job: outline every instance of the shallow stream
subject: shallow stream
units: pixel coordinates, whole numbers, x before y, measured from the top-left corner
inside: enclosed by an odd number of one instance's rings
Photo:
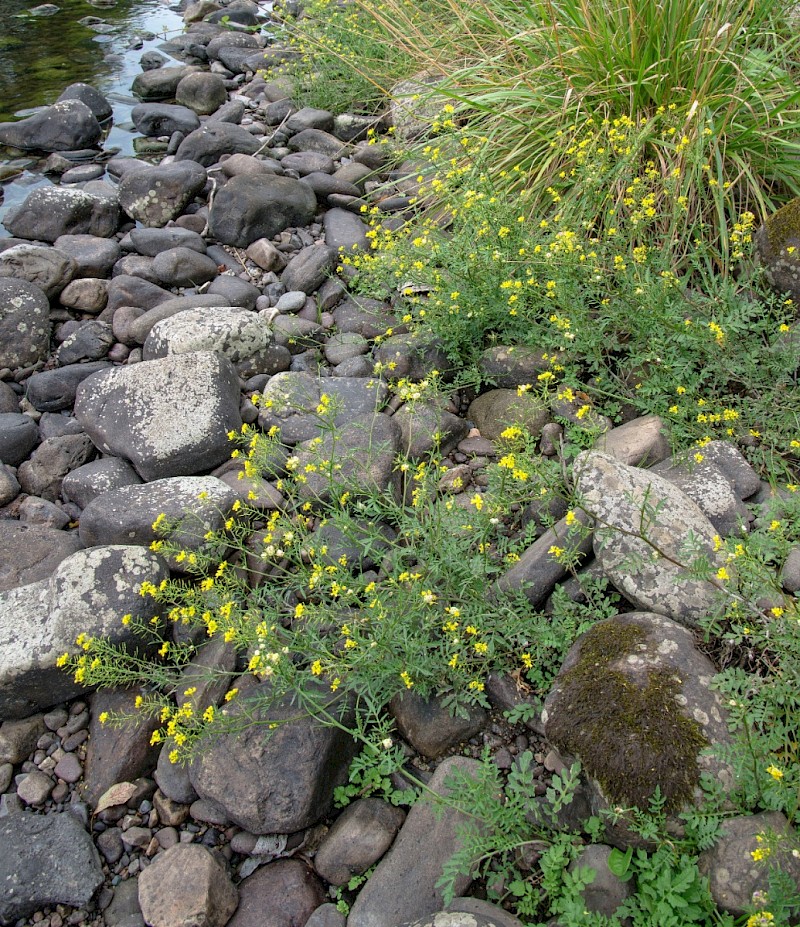
[[[126,128],[132,106],[139,102],[129,94],[131,83],[140,69],[139,60],[144,51],[158,48],[169,35],[182,31],[183,22],[180,14],[160,0],[57,0],[51,5],[59,9],[49,14],[35,15],[29,12],[37,6],[36,0],[2,0],[3,21],[0,30],[0,122],[31,114],[34,108],[52,103],[69,84],[81,81],[96,87],[107,96],[114,110],[113,124],[104,143],[105,149],[118,148],[123,153],[132,153],[133,127]],[[33,186],[50,182],[35,170],[37,159],[27,155],[21,156],[0,147],[0,180],[15,174],[13,180],[3,183],[4,196],[0,205],[0,220],[8,208],[22,201]],[[0,226],[0,238],[8,233]]]

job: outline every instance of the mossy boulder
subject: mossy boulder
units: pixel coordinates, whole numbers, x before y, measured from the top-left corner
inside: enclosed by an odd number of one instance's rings
[[[704,747],[730,743],[724,707],[710,685],[715,670],[710,660],[696,649],[691,632],[668,618],[649,612],[631,612],[598,622],[577,640],[569,652],[546,701],[543,717],[547,739],[564,755],[579,759],[592,786],[595,811],[610,806],[647,808],[658,787],[665,800],[665,811],[676,812],[699,797],[700,772],[706,772],[732,785],[731,771],[722,762],[704,752]]]
[[[764,268],[767,279],[773,288],[780,293],[788,293],[794,301],[800,300],[800,197],[792,200],[766,219],[754,236],[757,257]]]

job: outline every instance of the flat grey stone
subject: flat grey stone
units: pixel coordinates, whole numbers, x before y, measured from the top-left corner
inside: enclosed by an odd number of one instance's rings
[[[8,924],[28,916],[48,905],[63,904],[80,907],[88,903],[104,879],[99,857],[89,835],[74,815],[69,813],[50,813],[45,815],[19,814],[0,820],[0,842],[5,850],[0,855],[0,884],[4,885],[0,900],[0,922]]]
[[[259,314],[236,307],[214,307],[188,310],[156,323],[151,330],[144,344],[143,355],[145,360],[198,351],[217,351],[235,364],[265,349],[272,340],[272,332],[265,320]]]

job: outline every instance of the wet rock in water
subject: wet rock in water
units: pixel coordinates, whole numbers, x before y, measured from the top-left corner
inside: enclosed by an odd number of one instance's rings
[[[314,860],[315,870],[329,883],[336,886],[343,885],[354,876],[363,874],[381,858],[391,845],[405,818],[405,812],[376,797],[361,798],[349,805],[336,820],[320,845]]]
[[[223,243],[244,248],[260,238],[271,238],[288,227],[306,225],[313,218],[316,208],[316,198],[309,186],[291,178],[265,174],[261,175],[240,175],[233,178],[219,190],[210,211],[209,222],[211,234]]]
[[[62,91],[58,98],[58,102],[66,100],[79,100],[91,110],[97,120],[101,123],[110,118],[114,114],[108,99],[99,91],[87,83],[77,82],[70,85]]]
[[[49,299],[53,299],[66,287],[77,271],[77,263],[68,255],[56,249],[26,244],[21,244],[5,250],[0,255],[0,277],[11,277],[33,283],[41,289]]]
[[[177,87],[181,80],[195,69],[189,66],[175,66],[148,70],[137,75],[132,84],[132,92],[144,102],[169,100],[174,99]]]
[[[693,537],[693,545],[701,550],[714,571],[724,568],[725,561],[715,544],[716,529],[693,501],[676,487],[657,474],[624,465],[608,455],[596,452],[583,452],[574,465],[575,484],[583,509],[601,523],[594,531],[594,552],[609,579],[637,607],[662,614],[689,626],[696,626],[699,620],[719,607],[726,594],[718,583],[689,577],[683,564],[691,562],[692,552],[684,549],[687,536]]]
[[[288,859],[273,862],[261,867],[239,884],[239,907],[227,927],[260,927],[265,924],[275,927],[298,927],[306,924],[313,911],[323,903],[326,897],[322,884],[308,865],[300,860]]]
[[[83,686],[57,665],[57,658],[66,651],[75,652],[75,639],[81,632],[93,636],[106,636],[119,644],[141,646],[141,642],[121,622],[122,615],[128,614],[148,620],[152,615],[152,604],[139,594],[141,583],[147,581],[157,585],[167,574],[166,568],[154,554],[141,548],[120,546],[81,550],[65,558],[56,568],[50,578],[0,593],[0,717],[19,718],[61,702],[83,691]]]
[[[195,351],[218,351],[235,364],[266,348],[272,339],[271,331],[263,318],[255,313],[235,307],[218,307],[187,310],[155,324],[149,334],[143,348],[143,356],[146,360]]]
[[[176,102],[190,109],[199,116],[214,114],[228,99],[224,82],[219,75],[207,72],[195,72],[184,77],[177,86],[175,96]]]
[[[40,187],[31,191],[20,206],[6,214],[3,224],[13,236],[24,239],[52,242],[64,235],[90,235],[108,239],[116,233],[120,220],[119,204],[114,198],[92,194],[84,190],[71,187]]]
[[[185,106],[159,103],[143,103],[132,108],[131,118],[137,131],[148,137],[168,136],[177,131],[187,134],[200,128],[200,122],[195,112]]]
[[[256,711],[259,717],[284,721],[265,738],[261,724],[249,724],[241,731],[221,735],[195,761],[190,769],[191,782],[200,797],[212,803],[224,817],[254,834],[295,832],[319,821],[329,811],[334,787],[342,782],[356,749],[355,743],[348,734],[338,728],[322,725],[308,715],[299,715],[288,697],[268,707],[247,706],[247,697],[267,696],[270,690],[267,683],[242,692],[227,711],[234,716],[244,710]]]
[[[208,849],[197,844],[179,844],[158,855],[139,877],[138,896],[144,920],[152,927],[180,927],[187,924],[195,924],[204,927],[223,927],[230,919],[238,904],[238,893],[224,867]]]
[[[82,545],[77,535],[42,527],[20,525],[11,521],[0,521],[0,591],[5,591],[47,579],[65,558],[81,549]]]
[[[77,99],[67,99],[58,102],[31,116],[13,123],[0,123],[0,144],[24,150],[36,150],[52,152],[78,150],[93,147],[101,138],[102,130],[98,121],[89,106]]]
[[[162,227],[182,213],[186,207],[204,188],[207,176],[203,167],[192,161],[155,166],[126,174],[119,183],[119,203],[127,215],[149,227]]]
[[[167,357],[98,373],[79,384],[74,413],[100,451],[129,460],[143,479],[153,480],[171,476],[189,475],[212,469],[230,456],[228,433],[241,427],[238,376],[229,361],[215,352],[198,352]]]
[[[436,815],[430,802],[419,802],[412,807],[389,853],[382,859],[353,904],[348,920],[348,927],[392,927],[440,911],[443,906],[442,890],[435,886],[442,875],[443,865],[456,851],[460,845],[457,831],[469,821],[467,814],[449,809],[443,815]],[[467,778],[478,774],[479,762],[461,757],[453,757],[443,760],[427,786],[438,795],[447,795],[452,787],[454,770]],[[463,874],[456,877],[453,888],[456,894],[462,893],[471,883],[471,876]]]
[[[104,879],[98,854],[89,835],[74,815],[69,813],[50,813],[45,815],[17,814],[0,820],[0,843],[4,847],[0,857],[0,883],[4,886],[0,900],[0,922],[11,923],[32,914],[47,905],[66,904],[81,908],[88,903]]]
[[[209,122],[187,136],[180,144],[175,156],[178,162],[188,160],[198,163],[205,167],[209,167],[219,161],[222,156],[238,153],[253,155],[262,148],[263,142],[256,138],[243,127],[223,122]]]
[[[27,281],[0,277],[0,366],[14,369],[34,364],[46,358],[49,352],[51,328],[49,317],[49,302],[44,292],[37,286]]]
[[[542,715],[547,739],[564,755],[578,758],[592,785],[597,809],[614,805],[646,807],[657,786],[660,790],[668,813],[675,813],[700,797],[699,778],[703,771],[730,788],[733,782],[732,771],[722,760],[701,751],[708,746],[731,744],[725,708],[711,685],[715,670],[710,660],[696,648],[691,632],[675,622],[654,613],[634,612],[599,621],[578,639],[568,653],[548,697]]]
[[[174,477],[150,482],[143,485],[127,485],[97,496],[84,510],[81,517],[79,533],[85,547],[113,544],[137,544],[147,547],[161,536],[151,525],[163,513],[168,523],[176,525],[176,530],[170,533],[171,541],[186,550],[195,550],[203,546],[206,532],[221,530],[225,520],[238,495],[218,478],[210,476],[197,477]]]

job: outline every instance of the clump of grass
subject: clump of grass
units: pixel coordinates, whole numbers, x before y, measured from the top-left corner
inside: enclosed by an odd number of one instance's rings
[[[413,61],[385,30],[372,13],[376,10],[365,10],[351,3],[338,3],[333,0],[313,0],[303,8],[302,16],[285,18],[278,33],[297,54],[297,58],[280,69],[292,78],[294,85],[293,97],[298,104],[338,112],[349,111],[378,116],[386,102],[388,91],[395,82],[413,69]]]
[[[467,4],[447,0],[436,10],[422,13],[405,0],[386,0],[373,14],[376,22],[421,69],[443,78],[431,91],[456,104],[458,116],[473,136],[486,136],[492,156],[487,168],[511,190],[531,190],[530,210],[546,202],[546,188],[575,165],[574,153],[557,141],[558,135],[589,116],[599,119],[630,118],[645,130],[637,145],[617,160],[623,174],[635,158],[641,165],[650,159],[660,171],[707,130],[712,134],[705,164],[684,160],[682,166],[696,190],[704,188],[708,175],[730,188],[734,210],[765,214],[782,196],[800,194],[800,116],[795,57],[798,39],[783,38],[787,4],[760,0],[652,3],[648,0],[526,0],[482,0]],[[726,236],[726,200],[714,193],[689,197],[691,205],[679,234],[689,243],[705,223],[713,235]],[[648,131],[648,118],[671,106],[682,114],[682,124],[672,139]]]

